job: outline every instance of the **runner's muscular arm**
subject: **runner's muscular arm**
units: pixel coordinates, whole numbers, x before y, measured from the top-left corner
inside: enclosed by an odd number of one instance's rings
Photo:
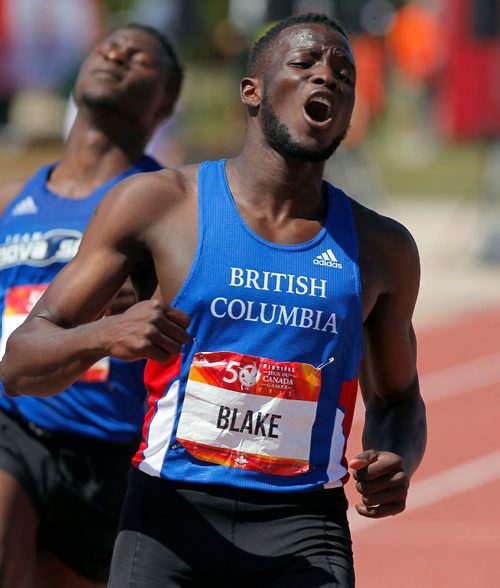
[[[24,324],[15,331],[8,340],[6,352],[1,364],[4,389],[9,394],[46,396],[65,389],[96,361],[108,355],[127,361],[143,358],[165,361],[173,354],[178,353],[187,338],[186,328],[189,322],[188,316],[158,300],[145,300],[136,304],[121,314],[99,318],[128,275],[136,271],[146,253],[144,245],[148,230],[164,213],[159,207],[166,202],[159,190],[159,179],[150,177],[152,173],[133,176],[112,189],[97,208],[85,233],[77,255],[56,277],[30,313]],[[160,186],[165,191],[165,182]]]
[[[363,453],[350,461],[358,491],[362,493],[362,504],[355,505],[361,515],[376,518],[396,514],[404,510],[409,480],[423,458],[426,442],[426,426],[425,407],[420,394],[416,364],[416,340],[412,322],[412,316],[418,293],[420,274],[418,251],[411,235],[401,225],[385,218],[387,227],[378,258],[384,268],[383,287],[365,321],[365,353],[360,372],[360,385],[366,409],[363,436]]]

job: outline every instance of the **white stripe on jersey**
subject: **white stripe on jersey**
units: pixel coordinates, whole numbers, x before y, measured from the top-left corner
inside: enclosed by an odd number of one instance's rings
[[[330,456],[327,471],[328,478],[330,481],[323,486],[326,488],[330,488],[342,486],[342,479],[348,471],[342,464],[342,460],[344,453],[344,448],[346,441],[342,425],[345,416],[343,411],[337,408],[336,413],[335,422],[330,449]]]
[[[146,441],[147,446],[143,453],[143,461],[140,462],[138,467],[143,472],[153,476],[159,477],[174,428],[176,414],[179,401],[179,389],[180,383],[178,377],[166,391],[161,399],[158,400],[156,407],[157,410],[150,423]]]

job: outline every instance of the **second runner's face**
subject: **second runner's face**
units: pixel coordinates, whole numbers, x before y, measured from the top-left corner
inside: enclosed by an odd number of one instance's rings
[[[348,129],[354,104],[356,75],[353,54],[347,38],[327,25],[307,23],[286,28],[272,44],[263,75],[264,89],[260,109],[263,131],[269,144],[284,157],[293,157],[307,161],[323,161],[330,157],[343,139]]]
[[[120,30],[106,38],[97,45],[82,65],[75,87],[75,98],[78,104],[84,104],[91,108],[116,109],[127,116],[142,120],[160,113],[168,103],[167,78],[167,57],[158,41],[149,32],[138,29],[131,28]]]

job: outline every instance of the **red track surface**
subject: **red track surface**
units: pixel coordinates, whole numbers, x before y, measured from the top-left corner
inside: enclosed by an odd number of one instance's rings
[[[466,314],[433,328],[417,329],[421,388],[427,407],[429,432],[427,452],[419,469],[412,480],[407,511],[399,516],[369,522],[354,511],[350,514],[358,588],[500,588],[500,507],[500,308],[481,313]],[[361,450],[360,444],[362,417],[357,415],[352,431],[347,455],[350,459]],[[346,488],[351,505],[358,501],[358,495],[350,481]]]

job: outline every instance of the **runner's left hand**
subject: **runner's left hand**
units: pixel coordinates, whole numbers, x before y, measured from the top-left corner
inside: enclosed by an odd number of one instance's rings
[[[385,451],[377,451],[372,449],[364,451],[349,461],[349,466],[353,471],[353,477],[356,482],[356,488],[362,496],[362,502],[355,505],[356,510],[360,515],[370,518],[380,518],[397,514],[405,510],[409,483],[409,479],[403,468],[401,457],[394,453]]]

